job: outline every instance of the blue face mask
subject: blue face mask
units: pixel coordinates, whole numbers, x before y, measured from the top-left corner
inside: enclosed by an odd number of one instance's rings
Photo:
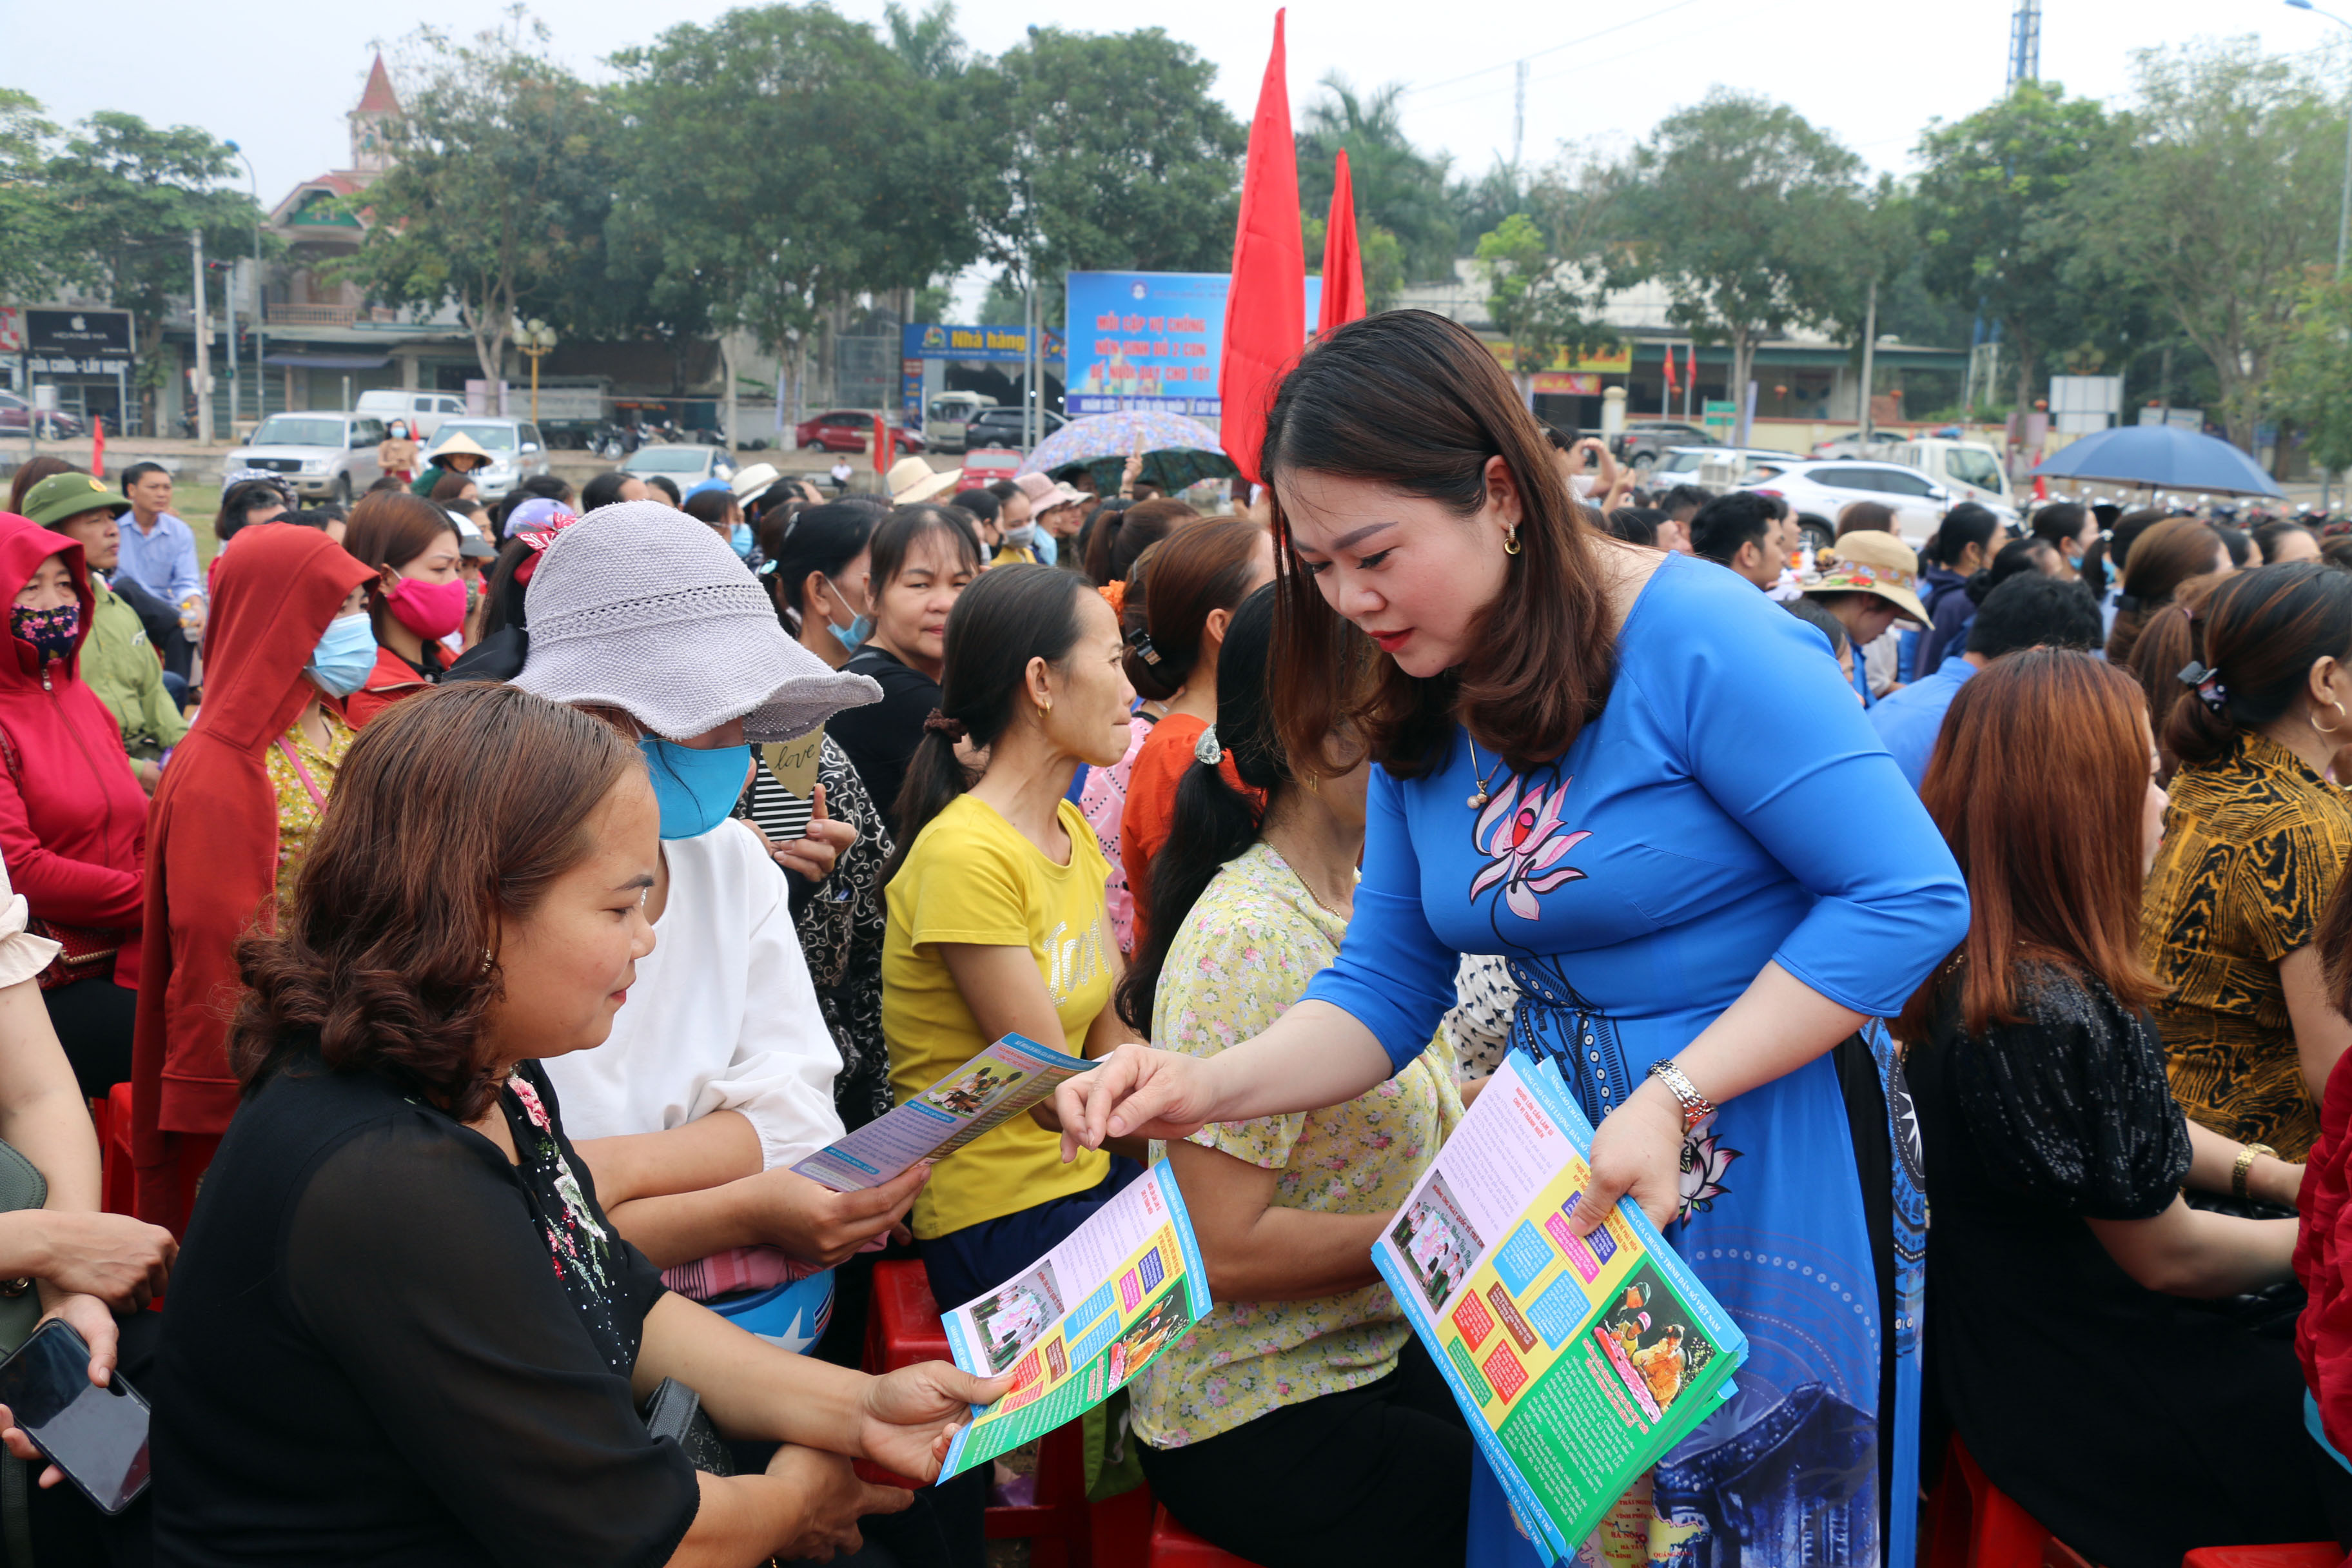
[[[846,628],[828,619],[827,627],[845,649],[854,655],[870,637],[874,625],[874,616],[869,614],[860,614]],[[840,588],[828,578],[827,583],[835,595],[840,595]],[[847,600],[845,595],[842,602],[846,605]]]
[[[729,816],[744,790],[751,765],[751,748],[748,744],[704,750],[684,746],[651,734],[638,743],[646,757],[660,815],[659,836],[665,841],[697,837],[719,826]]]
[[[751,526],[747,522],[739,522],[731,527],[730,541],[730,546],[739,558],[748,559],[753,546],[754,535]]]
[[[348,696],[364,684],[378,658],[378,647],[369,616],[360,614],[335,618],[320,638],[306,673],[324,690],[337,697]]]

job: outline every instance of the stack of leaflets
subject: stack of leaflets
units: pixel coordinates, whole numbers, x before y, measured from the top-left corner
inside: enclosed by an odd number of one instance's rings
[[[1094,1064],[1010,1033],[909,1100],[791,1167],[796,1173],[840,1193],[882,1185],[919,1162],[941,1158],[1043,1101],[1066,1079],[1089,1070]]]
[[[974,1408],[973,1419],[957,1434],[938,1479],[941,1481],[1042,1436],[1105,1401],[1203,1317],[1211,1306],[1205,1271],[1174,1174],[1164,1163],[1150,1169],[1036,1263],[994,1290],[952,1310],[942,1320],[955,1363],[983,1378],[1012,1373],[1014,1386],[992,1405]]]
[[[1592,1128],[1554,1071],[1513,1057],[1495,1074],[1408,1199],[1373,1256],[1404,1312],[1453,1388],[1475,1437],[1545,1561],[1572,1556],[1636,1480],[1731,1394],[1730,1375],[1747,1355],[1746,1338],[1630,1198],[1589,1236],[1577,1236],[1568,1221],[1588,1180]]]

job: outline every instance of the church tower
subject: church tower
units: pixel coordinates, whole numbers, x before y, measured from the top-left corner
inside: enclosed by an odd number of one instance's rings
[[[362,99],[348,117],[350,123],[352,170],[372,174],[387,171],[393,162],[391,132],[403,111],[380,54],[374,58]]]

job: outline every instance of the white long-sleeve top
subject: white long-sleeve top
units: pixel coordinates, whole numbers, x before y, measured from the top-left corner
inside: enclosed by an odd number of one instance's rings
[[[723,1109],[740,1111],[757,1131],[766,1167],[793,1163],[844,1135],[832,1094],[841,1058],[823,1019],[793,920],[785,876],[745,824],[731,820],[698,837],[663,842],[669,882],[653,952],[636,964],[635,980],[604,1046],[548,1059],[541,1064],[558,1091],[565,1131],[574,1141],[673,1129]]]

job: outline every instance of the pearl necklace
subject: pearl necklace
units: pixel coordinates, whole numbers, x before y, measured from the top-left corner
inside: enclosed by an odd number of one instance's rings
[[[1492,798],[1490,789],[1492,769],[1483,774],[1480,771],[1475,740],[1465,731],[1465,739],[1468,742],[1474,775],[1477,775],[1477,788],[1465,802],[1471,810],[1483,810]]]

